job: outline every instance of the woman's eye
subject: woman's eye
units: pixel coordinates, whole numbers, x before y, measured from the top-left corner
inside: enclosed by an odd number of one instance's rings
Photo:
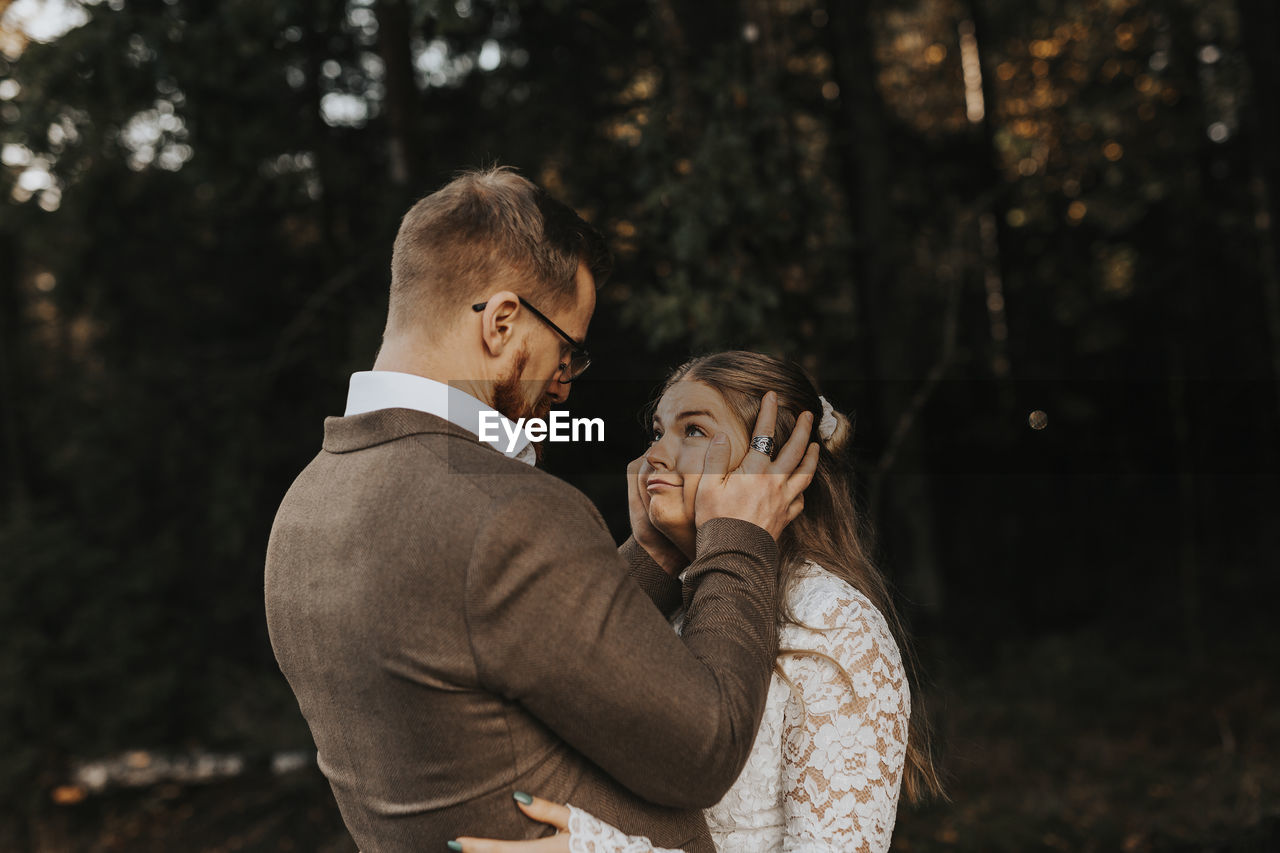
[[[684,437],[705,437],[708,435],[703,428],[693,424],[689,424],[685,426]],[[650,435],[650,444],[656,443],[662,439],[663,433],[659,430],[654,429]]]

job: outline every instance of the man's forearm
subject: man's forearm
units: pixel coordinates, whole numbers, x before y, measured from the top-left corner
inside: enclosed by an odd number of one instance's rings
[[[628,789],[656,804],[686,808],[712,806],[732,785],[750,753],[764,705],[776,648],[774,616],[778,554],[776,543],[761,527],[742,521],[716,518],[699,533],[699,557],[686,573],[685,593],[690,603],[685,637],[678,637],[626,572],[627,566],[605,530],[561,510],[553,525],[540,524],[535,548],[503,512],[493,515],[472,559],[468,618],[481,685],[520,704]]]
[[[668,620],[683,603],[683,586],[680,580],[665,571],[633,537],[629,537],[618,549],[619,553],[627,563],[628,573]]]

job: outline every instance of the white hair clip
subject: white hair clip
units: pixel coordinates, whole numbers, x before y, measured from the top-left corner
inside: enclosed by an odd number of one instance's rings
[[[832,406],[825,397],[819,396],[823,414],[818,426],[818,432],[820,437],[825,441],[829,440],[835,432],[837,427],[837,423]]]

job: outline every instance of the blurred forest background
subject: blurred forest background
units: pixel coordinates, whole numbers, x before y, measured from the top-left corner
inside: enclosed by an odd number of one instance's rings
[[[0,850],[353,850],[314,762],[279,760],[281,750],[308,756],[309,736],[267,644],[262,602],[262,558],[275,507],[294,476],[318,449],[323,417],[342,412],[348,373],[371,366],[383,322],[391,240],[406,207],[466,166],[509,163],[577,208],[607,234],[619,260],[591,327],[592,369],[574,389],[572,413],[607,419],[607,444],[549,450],[546,467],[585,490],[623,534],[622,470],[644,441],[636,413],[668,369],[693,352],[747,346],[802,359],[856,424],[862,498],[917,639],[953,802],[900,809],[895,850],[1280,850],[1280,639],[1272,625],[1280,555],[1280,61],[1280,26],[1273,0],[745,0],[730,2],[531,0],[48,0],[0,1]],[[206,784],[162,772],[131,786],[147,768],[205,766]]]

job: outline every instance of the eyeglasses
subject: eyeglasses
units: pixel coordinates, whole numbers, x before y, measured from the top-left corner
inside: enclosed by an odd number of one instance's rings
[[[567,363],[560,363],[559,369],[562,374],[561,383],[567,384],[577,379],[587,368],[591,362],[590,354],[579,342],[575,340],[554,323],[545,315],[528,302],[524,297],[517,297],[520,303],[572,346]],[[479,313],[485,309],[487,302],[472,304],[472,311]]]

